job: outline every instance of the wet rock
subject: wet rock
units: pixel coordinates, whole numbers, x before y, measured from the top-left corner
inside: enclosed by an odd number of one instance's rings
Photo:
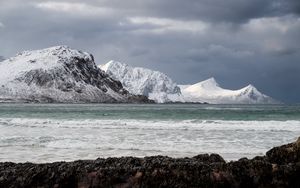
[[[87,188],[114,187],[124,188],[147,187],[170,187],[174,188],[179,187],[238,187],[248,188],[253,187],[300,187],[300,164],[298,156],[299,140],[297,142],[274,148],[267,153],[267,156],[262,156],[251,159],[243,158],[237,161],[226,163],[222,157],[216,154],[203,154],[190,158],[172,158],[165,156],[156,156],[140,158],[130,157],[113,158],[68,162],[59,162],[42,164],[24,163],[17,164],[8,162],[0,163],[0,187],[23,187],[27,188],[31,187],[52,188],[76,187]]]
[[[288,144],[278,147],[276,147],[272,149],[266,153],[267,158],[271,163],[282,164],[295,163],[300,162],[300,136],[297,141],[293,143]]]
[[[218,162],[225,163],[225,161],[220,155],[216,154],[201,154],[199,155],[198,155],[194,157],[193,158],[199,161],[204,162],[210,162],[208,163]]]

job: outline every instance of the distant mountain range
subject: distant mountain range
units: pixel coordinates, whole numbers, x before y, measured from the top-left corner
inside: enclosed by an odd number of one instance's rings
[[[123,88],[121,83],[111,78],[97,67],[91,54],[72,49],[66,46],[58,46],[45,49],[32,51],[24,51],[16,56],[0,62],[0,101],[5,102],[27,102],[62,102],[70,103],[93,102],[134,102],[151,102],[144,96],[133,95]]]
[[[169,77],[165,74],[160,72],[140,67],[132,67],[124,63],[112,61],[97,67],[91,54],[70,48],[66,46],[57,46],[40,50],[29,51],[25,51],[5,60],[0,59],[0,102],[52,102],[75,103],[89,102],[102,103],[150,103],[154,101],[158,103],[169,103],[176,102],[224,104],[270,104],[279,102],[270,97],[259,92],[254,86],[250,85],[238,90],[222,89],[213,77],[209,79],[192,85],[178,85]]]
[[[279,102],[270,97],[259,92],[254,86],[250,85],[238,90],[222,89],[213,77],[209,79],[192,85],[178,85],[174,82],[168,76],[161,72],[139,67],[130,67],[129,65],[115,61],[111,61],[106,64],[98,66],[113,78],[120,81],[130,93],[144,95],[159,103],[172,102],[204,103],[219,104],[271,104]]]

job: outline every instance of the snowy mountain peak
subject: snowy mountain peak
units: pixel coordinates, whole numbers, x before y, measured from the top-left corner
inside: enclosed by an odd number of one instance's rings
[[[0,78],[0,84],[3,84],[9,81],[15,80],[19,77],[27,72],[35,70],[45,70],[43,71],[55,69],[62,68],[67,65],[68,66],[74,66],[75,63],[79,61],[86,64],[86,66],[92,67],[96,70],[96,66],[94,63],[93,56],[86,52],[82,52],[77,50],[72,49],[66,46],[57,46],[39,50],[27,51],[20,52],[14,57],[9,58],[1,63],[1,70],[6,70],[1,72]]]
[[[201,85],[203,87],[211,88],[215,87],[219,87],[219,85],[215,79],[216,78],[212,77],[208,79],[198,83],[197,84]]]
[[[121,83],[112,79],[97,67],[91,54],[70,48],[66,46],[57,46],[40,50],[29,51],[25,51],[0,63],[0,100],[8,99],[13,100],[49,102],[108,102],[147,102],[147,98],[130,94],[123,88]]]
[[[127,89],[130,93],[139,95],[143,95],[148,97],[153,100],[159,103],[170,102],[179,102],[177,101],[183,102],[183,97],[182,97],[180,89],[168,76],[161,72],[139,67],[132,67],[124,63],[112,60],[104,65],[99,65],[99,68],[103,70],[113,78],[120,81],[126,90]]]
[[[214,77],[212,77],[202,82],[209,82],[207,83],[217,84],[217,82]]]
[[[186,102],[206,102],[214,104],[248,104],[275,103],[279,102],[270,97],[265,95],[260,92],[251,84],[241,89],[237,90],[233,90],[225,89],[221,88],[214,78],[209,79],[192,85],[185,86],[185,85],[180,86],[183,94],[185,98]]]
[[[197,83],[195,84],[186,86],[182,85],[180,87],[182,92],[184,89],[186,92],[193,93],[195,94],[196,92],[199,96],[200,93],[211,91],[214,92],[221,89],[220,88],[219,85],[213,77],[212,77],[208,79]]]
[[[253,92],[261,94],[257,89],[256,87],[255,87],[251,84],[249,84],[249,85],[241,89],[241,90],[245,90],[243,91],[250,93],[248,92]]]
[[[250,85],[247,86],[239,90],[240,92],[239,91],[239,96],[247,96],[249,99],[256,100],[260,97],[267,98],[271,98],[263,94],[259,91],[258,92],[257,88],[250,84]]]
[[[18,59],[23,60],[30,60],[31,63],[35,63],[35,60],[44,60],[44,63],[46,64],[55,63],[53,62],[60,63],[65,63],[69,62],[64,60],[69,59],[73,57],[77,57],[82,58],[88,60],[88,59],[93,60],[93,56],[91,54],[77,50],[71,48],[67,46],[55,46],[53,47],[47,48],[39,50],[28,51],[24,51],[20,53],[16,54],[18,55],[10,59],[11,61],[18,60]],[[51,58],[51,61],[47,61],[50,60]]]

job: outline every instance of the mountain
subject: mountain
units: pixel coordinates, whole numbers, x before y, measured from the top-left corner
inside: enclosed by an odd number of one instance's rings
[[[204,81],[191,85],[180,85],[181,90],[186,102],[207,102],[213,104],[269,104],[277,103],[279,102],[270,97],[259,92],[254,86],[250,85],[238,90],[233,90],[225,89],[221,88],[214,78],[211,78]]]
[[[95,65],[93,56],[91,54],[72,49],[66,46],[57,46],[45,49],[32,51],[25,51],[0,63],[0,101],[6,101],[52,102],[70,102],[68,103],[94,102],[150,102],[145,96],[138,96],[130,94],[123,88],[121,83],[109,77],[106,73],[102,71]]]
[[[183,96],[181,94],[180,88],[166,75],[160,72],[144,68],[136,67],[132,67],[124,63],[119,62],[115,61],[111,61],[103,65],[100,65],[99,68],[103,70],[113,78],[113,79],[120,80],[125,89],[126,89],[131,93],[138,95],[144,95],[158,103],[175,102],[184,102]]]
[[[211,78],[193,85],[178,85],[172,81],[173,80],[163,73],[140,67],[132,67],[123,63],[115,61],[111,61],[98,67],[103,70],[113,78],[120,81],[125,89],[134,94],[143,95],[159,103],[174,102],[182,102],[203,103],[205,102],[213,104],[268,104],[279,103],[270,97],[259,92],[254,86],[250,85],[238,90],[230,90],[221,88],[214,78]]]

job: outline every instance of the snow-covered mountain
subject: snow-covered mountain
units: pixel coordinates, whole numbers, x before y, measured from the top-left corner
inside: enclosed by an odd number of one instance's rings
[[[181,94],[180,88],[166,75],[160,72],[144,68],[138,67],[132,67],[124,63],[119,62],[115,61],[111,61],[103,65],[100,65],[99,68],[103,70],[113,78],[120,81],[125,89],[126,89],[131,93],[138,95],[144,95],[158,103],[175,102],[184,102],[183,96]]]
[[[200,103],[223,104],[262,104],[279,103],[270,97],[259,92],[254,86],[250,85],[238,90],[230,90],[221,88],[214,78],[211,78],[193,85],[178,85],[171,80],[172,79],[160,72],[140,67],[131,67],[126,64],[115,61],[111,61],[98,67],[103,70],[113,78],[120,81],[125,89],[134,94],[144,95],[159,103],[172,102],[187,102]]]
[[[214,78],[211,78],[204,81],[191,85],[180,85],[181,90],[186,102],[207,102],[213,104],[267,104],[277,103],[279,102],[270,97],[259,92],[254,86],[250,85],[238,90],[233,90],[225,89],[221,88]]]
[[[109,77],[106,73],[102,71],[96,66],[92,55],[85,52],[78,51],[65,46],[58,46],[45,49],[33,51],[24,51],[16,56],[0,62],[0,101],[20,101],[43,102],[124,102],[148,102],[149,100],[143,96],[137,96],[130,94],[123,88],[121,83]]]

